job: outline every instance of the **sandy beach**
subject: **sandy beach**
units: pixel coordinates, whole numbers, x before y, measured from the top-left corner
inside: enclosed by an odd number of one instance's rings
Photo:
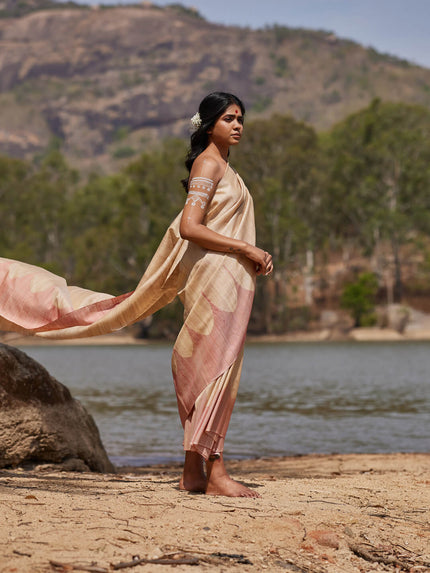
[[[208,571],[272,572],[340,573],[376,571],[430,571],[430,454],[362,455],[314,455],[286,458],[273,458],[229,462],[228,466],[233,476],[260,492],[261,499],[220,498],[181,492],[177,486],[181,466],[157,466],[145,468],[123,468],[116,474],[105,475],[64,471],[48,466],[0,471],[0,496],[2,512],[2,526],[0,532],[0,572],[92,571],[98,573],[115,570],[163,572]]]

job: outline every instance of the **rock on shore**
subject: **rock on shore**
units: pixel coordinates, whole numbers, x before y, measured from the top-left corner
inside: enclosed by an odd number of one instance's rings
[[[62,464],[65,469],[104,472],[111,472],[115,470],[108,458],[101,441],[97,427],[93,419],[79,402],[72,397],[68,389],[49,374],[45,368],[18,349],[4,344],[0,344],[0,468],[20,465],[25,462]]]

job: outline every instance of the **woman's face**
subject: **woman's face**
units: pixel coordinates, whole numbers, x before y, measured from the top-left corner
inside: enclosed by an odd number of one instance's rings
[[[244,120],[240,106],[234,104],[229,106],[221,116],[217,120],[212,128],[208,132],[210,141],[225,146],[236,145],[239,143],[243,130],[243,120]]]

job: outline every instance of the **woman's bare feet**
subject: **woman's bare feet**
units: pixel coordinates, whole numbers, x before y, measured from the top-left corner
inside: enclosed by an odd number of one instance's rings
[[[179,488],[186,491],[204,493],[208,495],[220,496],[258,498],[261,497],[258,492],[254,491],[229,477],[225,468],[222,456],[214,461],[206,461],[207,477],[204,471],[204,460],[202,456],[196,452],[186,451],[183,473],[179,484]]]
[[[207,481],[206,475],[204,471],[204,461],[201,455],[196,452],[186,451],[183,474],[180,480],[179,487],[182,490],[193,492],[205,493],[206,489]]]
[[[225,468],[222,455],[220,458],[213,461],[208,461],[206,465],[207,473],[207,479],[206,494],[233,497],[238,497],[259,498],[262,496],[257,492],[250,489],[229,477]]]

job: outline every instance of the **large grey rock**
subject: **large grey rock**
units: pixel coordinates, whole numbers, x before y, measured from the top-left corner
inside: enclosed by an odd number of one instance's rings
[[[49,374],[45,368],[17,348],[0,344],[0,467],[16,466],[24,462],[47,463],[58,463],[69,469],[88,469],[101,472],[111,472],[115,469],[108,458],[101,441],[97,427],[93,419],[79,402],[72,397],[68,389]]]

